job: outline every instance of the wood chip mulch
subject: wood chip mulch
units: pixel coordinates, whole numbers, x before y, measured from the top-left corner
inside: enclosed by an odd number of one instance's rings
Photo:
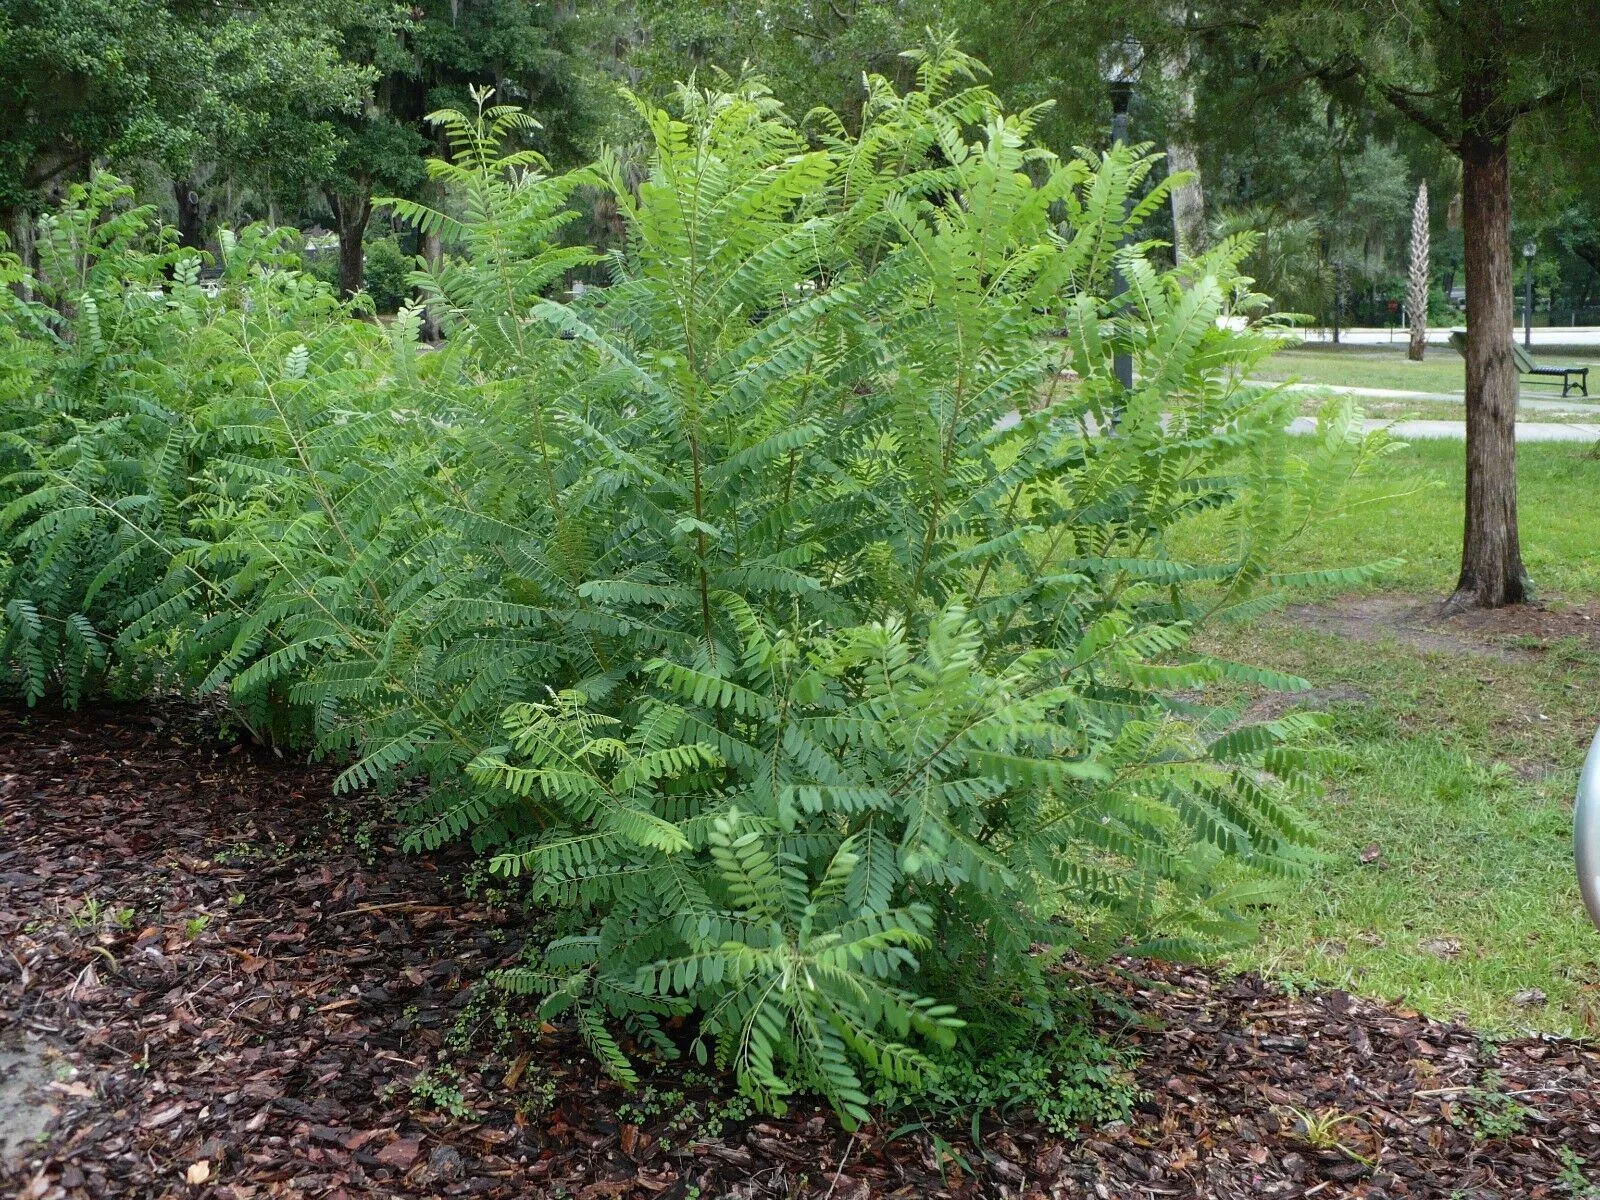
[[[217,741],[203,717],[177,705],[50,715],[0,707],[0,1154],[29,1060],[40,1068],[22,1104],[47,1127],[0,1165],[0,1195],[46,1198],[472,1196],[643,1200],[914,1197],[1100,1198],[1233,1197],[1561,1197],[1583,1194],[1582,1158],[1600,1167],[1600,1052],[1557,1039],[1485,1043],[1470,1031],[1334,992],[1293,998],[1251,976],[1228,980],[1197,969],[1129,961],[1092,969],[1102,987],[1149,1022],[1122,1032],[1140,1051],[1139,1083],[1147,1094],[1131,1121],[1062,1140],[1021,1112],[986,1119],[976,1147],[970,1130],[899,1133],[890,1119],[852,1136],[813,1107],[776,1119],[730,1111],[705,1084],[667,1073],[632,1095],[598,1076],[572,1035],[560,1029],[498,1039],[475,979],[514,956],[523,919],[462,878],[465,859],[402,857],[371,810],[328,795],[330,773]],[[455,1029],[478,1026],[472,1049],[454,1054],[455,1077],[436,1069]],[[414,1077],[431,1067],[433,1104],[417,1099]]]

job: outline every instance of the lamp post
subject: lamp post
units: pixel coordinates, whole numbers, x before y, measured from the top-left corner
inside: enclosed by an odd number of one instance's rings
[[[1113,108],[1112,133],[1112,147],[1124,146],[1128,143],[1129,112],[1140,50],[1136,43],[1125,43],[1117,48],[1106,64],[1105,73]],[[1125,393],[1131,392],[1133,385],[1133,370],[1131,354],[1125,349],[1118,349],[1114,355],[1114,373]],[[1119,267],[1114,267],[1113,296],[1121,296],[1128,286]],[[1131,210],[1131,195],[1124,200],[1124,216]]]
[[[1531,323],[1533,300],[1533,262],[1538,247],[1534,240],[1530,239],[1522,246],[1522,252],[1525,262],[1524,332],[1524,349],[1531,349]]]

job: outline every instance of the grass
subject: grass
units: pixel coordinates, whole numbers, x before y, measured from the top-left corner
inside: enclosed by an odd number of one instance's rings
[[[1209,649],[1301,674],[1318,686],[1341,685],[1368,693],[1372,702],[1336,705],[1330,723],[1347,759],[1328,775],[1326,800],[1315,815],[1325,834],[1325,859],[1293,902],[1276,911],[1260,944],[1230,960],[1294,982],[1327,985],[1402,1003],[1445,1020],[1462,1015],[1490,1034],[1535,1030],[1592,1035],[1600,1033],[1600,939],[1584,915],[1571,863],[1570,803],[1594,714],[1588,701],[1600,680],[1600,656],[1570,646],[1513,663],[1441,652],[1424,653],[1394,642],[1362,643],[1358,654],[1342,638],[1278,621],[1207,637]],[[1517,995],[1533,988],[1548,995],[1544,1005],[1518,1005]]]
[[[1213,626],[1201,633],[1203,647],[1233,658],[1300,674],[1319,687],[1341,687],[1371,700],[1334,705],[1329,722],[1346,759],[1326,772],[1327,797],[1315,815],[1326,836],[1326,857],[1292,903],[1274,912],[1261,944],[1230,959],[1297,983],[1327,985],[1402,1003],[1447,1020],[1462,1014],[1491,1034],[1527,1029],[1600,1035],[1600,939],[1582,911],[1571,862],[1571,804],[1581,760],[1599,715],[1600,653],[1593,641],[1558,643],[1510,660],[1415,647],[1388,637],[1356,643],[1279,615],[1246,627]],[[1346,565],[1402,554],[1406,565],[1368,587],[1443,598],[1458,573],[1464,450],[1459,442],[1424,442],[1403,449],[1357,486],[1346,512],[1314,528],[1292,548],[1285,570]],[[1582,603],[1600,596],[1600,460],[1584,447],[1532,444],[1519,449],[1521,536],[1530,574],[1545,595]],[[1219,529],[1201,517],[1182,532],[1192,550],[1203,550]],[[1537,988],[1549,997],[1544,1005],[1518,1005],[1517,993]],[[1327,594],[1292,599],[1340,603]],[[1378,848],[1376,862],[1361,861],[1368,847]]]
[[[1380,462],[1373,472],[1349,489],[1343,513],[1319,522],[1295,545],[1289,569],[1322,569],[1375,562],[1399,556],[1405,564],[1368,585],[1374,590],[1389,589],[1444,595],[1452,590],[1458,571],[1463,522],[1464,446],[1455,440],[1419,440]],[[1581,444],[1545,443],[1518,447],[1520,532],[1525,564],[1539,595],[1549,598],[1600,594],[1600,459],[1592,448]],[[1216,521],[1201,517],[1180,533],[1174,549],[1180,554],[1200,552],[1220,534]]]
[[[1253,373],[1259,379],[1441,393],[1461,393],[1464,388],[1464,361],[1449,345],[1429,345],[1422,363],[1411,362],[1406,356],[1406,342],[1398,340],[1392,345],[1332,346],[1328,344],[1284,349]],[[1570,347],[1534,348],[1532,354],[1540,365],[1591,365],[1592,398],[1600,399],[1600,348]],[[1546,397],[1560,399],[1560,390],[1523,381],[1523,395],[1532,398]]]

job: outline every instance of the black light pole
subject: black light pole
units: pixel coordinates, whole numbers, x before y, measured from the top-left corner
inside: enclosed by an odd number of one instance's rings
[[[1531,239],[1524,243],[1522,251],[1525,262],[1524,332],[1524,347],[1531,350],[1531,321],[1533,302],[1533,261],[1537,251],[1537,243]]]
[[[1113,107],[1112,141],[1113,147],[1126,145],[1128,141],[1129,110],[1133,89],[1133,82],[1119,71],[1112,76],[1109,85]],[[1131,392],[1133,385],[1133,368],[1131,354],[1125,349],[1119,349],[1114,356],[1114,373],[1125,392]],[[1113,295],[1118,297],[1126,291],[1127,285],[1119,266],[1114,268]],[[1132,196],[1124,200],[1124,217],[1131,209]]]

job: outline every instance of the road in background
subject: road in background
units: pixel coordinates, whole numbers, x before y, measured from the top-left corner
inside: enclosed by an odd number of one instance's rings
[[[1535,350],[1542,346],[1594,347],[1600,351],[1600,326],[1569,327],[1565,326],[1545,327],[1535,326],[1532,331],[1532,343]],[[1350,328],[1340,330],[1340,344],[1361,345],[1393,345],[1403,348],[1408,342],[1408,332],[1403,329],[1373,328]],[[1300,331],[1308,343],[1331,344],[1331,334],[1327,328],[1308,328]],[[1442,326],[1428,329],[1427,339],[1430,344],[1446,344],[1453,327]],[[1515,333],[1517,344],[1521,344],[1522,332],[1520,328]]]

